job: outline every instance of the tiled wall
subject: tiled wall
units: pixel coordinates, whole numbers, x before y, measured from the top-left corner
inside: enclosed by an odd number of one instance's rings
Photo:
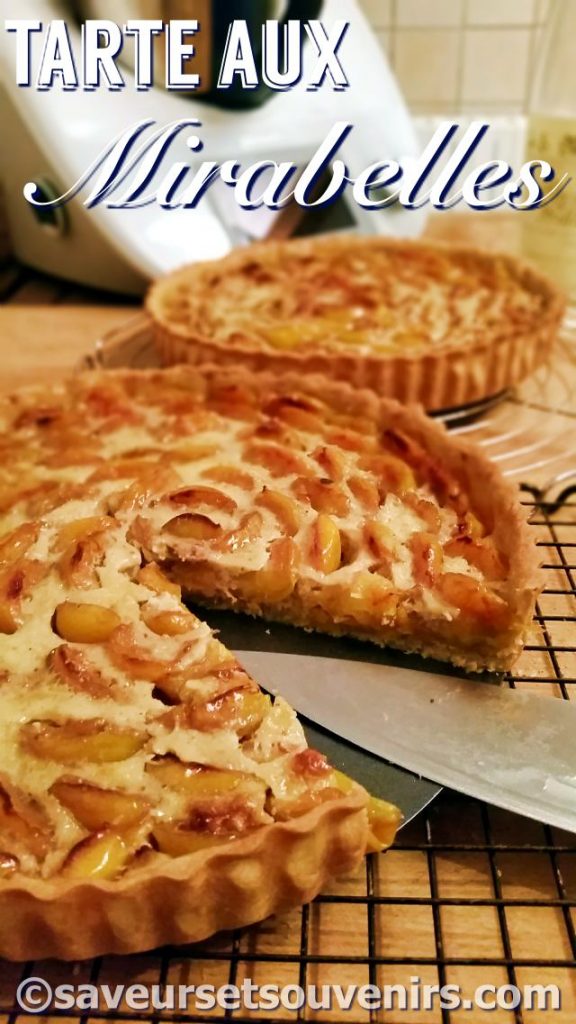
[[[549,0],[359,0],[375,28],[401,84],[406,99],[413,112],[419,114],[522,114],[526,109],[539,32],[546,15]]]

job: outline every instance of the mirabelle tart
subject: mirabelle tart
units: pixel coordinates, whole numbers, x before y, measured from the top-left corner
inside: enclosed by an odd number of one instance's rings
[[[279,697],[272,703],[181,599],[181,592],[208,603],[443,657],[471,669],[508,667],[518,653],[538,588],[534,557],[514,491],[478,451],[454,441],[419,412],[331,382],[183,367],[163,371],[86,373],[58,386],[22,391],[0,402],[0,954],[16,958],[44,956],[79,957],[149,948],[164,942],[193,941],[313,897],[328,876],[352,868],[365,851],[390,843],[399,812],[372,799],[308,748],[294,714]]]
[[[157,347],[164,362],[239,364],[256,371],[318,373],[407,402],[418,402],[430,411],[459,406],[492,396],[519,382],[548,357],[563,313],[563,299],[554,285],[536,270],[509,256],[420,242],[333,235],[309,239],[259,244],[237,250],[223,259],[195,264],[170,274],[152,285],[146,305],[152,317]]]
[[[21,523],[0,536],[1,615],[0,628],[0,955],[17,959],[48,956],[83,958],[101,953],[136,951],[164,943],[199,940],[218,930],[248,924],[285,907],[311,899],[330,875],[351,871],[365,853],[390,845],[401,816],[395,807],[370,797],[306,745],[303,730],[286,702],[266,696],[207,627],[181,603],[180,589],[152,562],[142,565],[139,547],[126,535],[141,505],[142,477],[135,488],[112,461],[98,469],[96,460],[82,468],[89,477],[82,499],[72,499],[27,520],[29,497],[18,497],[8,517]],[[174,485],[176,475],[158,470],[152,489]],[[112,440],[107,420],[97,416],[103,450]]]

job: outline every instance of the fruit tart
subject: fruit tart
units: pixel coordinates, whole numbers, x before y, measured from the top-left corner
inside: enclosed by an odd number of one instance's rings
[[[431,411],[465,405],[495,395],[518,383],[548,357],[563,313],[563,299],[554,285],[539,272],[511,256],[424,242],[332,235],[311,239],[265,243],[241,248],[223,259],[195,264],[170,274],[153,285],[146,302],[153,321],[156,344],[164,362],[240,364],[254,370],[323,374],[407,402],[418,402]]]
[[[301,727],[284,700],[267,697],[205,625],[183,604],[181,596],[337,634],[348,634],[450,660],[469,669],[507,668],[519,652],[539,584],[534,555],[513,489],[479,451],[455,441],[418,411],[324,380],[180,367],[169,370],[89,372],[60,385],[29,389],[0,400],[0,719],[0,954],[14,959],[47,956],[78,958],[202,939],[220,929],[241,926],[315,896],[327,877],[353,869],[365,852],[389,845],[399,821],[397,809],[372,798],[307,748]]]
[[[389,846],[401,817],[397,809],[368,795],[307,746],[303,731],[289,705],[262,692],[206,625],[182,604],[180,588],[152,561],[144,560],[132,526],[150,503],[182,486],[180,457],[196,459],[192,442],[164,448],[166,462],[130,451],[146,432],[150,448],[161,443],[158,431],[178,438],[185,392],[168,385],[147,426],[141,416],[150,385],[124,378],[110,383],[92,379],[61,389],[17,397],[2,404],[3,489],[0,563],[0,955],[16,960],[51,956],[68,959],[137,951],[163,944],[202,940],[216,931],[245,925],[314,897],[328,878],[354,869],[366,852]]]

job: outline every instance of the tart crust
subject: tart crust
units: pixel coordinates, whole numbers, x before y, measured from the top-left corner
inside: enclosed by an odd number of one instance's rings
[[[343,236],[326,236],[315,239],[256,244],[236,251],[223,259],[184,267],[152,285],[145,304],[153,320],[155,342],[163,364],[216,362],[222,365],[240,364],[253,371],[271,370],[275,373],[321,374],[405,403],[421,403],[429,412],[462,406],[495,396],[520,382],[548,359],[564,312],[564,297],[550,280],[528,264],[512,256],[438,243]],[[234,331],[233,341],[205,325],[201,315],[202,302],[218,303],[218,282],[241,273],[253,263],[274,273],[274,266],[291,257],[315,262],[321,272],[325,257],[363,255],[385,251],[400,265],[430,254],[440,254],[474,274],[504,274],[513,288],[533,298],[535,307],[528,322],[516,324],[504,313],[495,324],[479,324],[473,338],[460,339],[456,328],[445,339],[427,345],[424,351],[375,352],[368,347],[360,353],[357,345],[334,344],[338,339],[337,329],[328,330],[324,341],[282,351],[262,340],[257,310],[253,315],[253,331]],[[191,309],[185,321],[173,317],[170,306],[179,290],[199,298],[196,309]],[[285,322],[279,313],[277,324]]]
[[[0,881],[0,956],[15,961],[52,957],[67,960],[85,959],[104,954],[126,954],[148,950],[166,944],[180,944],[201,941],[219,931],[243,927],[314,899],[328,879],[355,871],[365,854],[368,832],[365,791],[359,786],[349,797],[325,803],[297,819],[262,827],[253,834],[210,850],[170,859],[152,868],[132,871],[115,881],[74,882],[23,877]]]

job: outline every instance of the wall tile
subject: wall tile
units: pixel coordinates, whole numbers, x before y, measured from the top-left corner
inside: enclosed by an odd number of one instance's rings
[[[396,22],[399,27],[420,27],[424,26],[443,27],[454,27],[459,25],[462,19],[464,0],[423,0],[397,0],[396,7]]]
[[[469,25],[531,25],[536,17],[536,0],[467,0],[466,17]]]
[[[456,30],[437,31],[431,32],[416,29],[397,33],[394,47],[395,61],[395,69],[408,103],[420,110],[436,110],[449,104],[456,105],[460,49],[460,33]]]
[[[551,0],[359,0],[375,29],[383,49],[391,60],[409,103],[417,113],[470,114],[498,112],[516,115],[525,112],[529,89],[529,80],[541,27]]]
[[[465,106],[467,101],[488,103],[494,101],[507,100],[512,107],[524,102],[527,88],[528,66],[530,47],[530,29],[504,29],[496,31],[478,29],[465,31],[464,46],[462,88],[462,100]]]

